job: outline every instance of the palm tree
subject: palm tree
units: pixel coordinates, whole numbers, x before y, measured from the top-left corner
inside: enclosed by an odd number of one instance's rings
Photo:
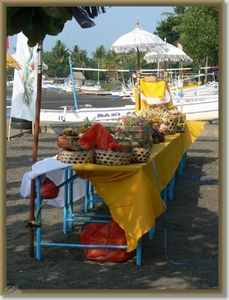
[[[183,15],[187,12],[188,8],[187,6],[173,6],[174,13],[169,12],[165,12],[161,13],[161,15],[172,16],[179,16]]]
[[[67,67],[68,65],[68,50],[65,44],[59,40],[58,40],[52,50],[53,57],[55,64],[55,75],[58,77],[68,76],[66,75],[70,73],[69,72]]]
[[[81,50],[76,44],[76,47],[75,45],[71,54],[71,58],[72,60],[73,66],[80,67],[87,67],[89,62],[89,59],[87,55],[87,51],[85,50]]]
[[[103,63],[103,59],[104,60],[106,55],[106,51],[103,45],[102,45],[98,47],[97,47],[95,52],[92,52],[93,58],[93,59],[97,60],[98,68],[99,69]],[[99,70],[98,72],[98,85],[99,83]]]

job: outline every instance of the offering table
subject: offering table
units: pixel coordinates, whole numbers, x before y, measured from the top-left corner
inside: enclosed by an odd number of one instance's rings
[[[68,182],[75,173],[80,178],[90,181],[95,188],[98,194],[104,201],[109,208],[112,217],[126,233],[127,245],[126,247],[128,252],[136,249],[136,264],[141,266],[141,237],[152,229],[155,223],[155,219],[162,214],[167,207],[159,194],[167,187],[177,170],[182,158],[204,128],[204,122],[187,122],[185,133],[179,133],[172,135],[167,135],[164,143],[154,144],[152,148],[152,154],[148,163],[134,163],[123,166],[112,166],[92,164],[75,164],[71,167],[64,167],[65,179]],[[71,184],[67,184],[65,189],[64,214],[63,222],[64,234],[68,228],[73,228],[74,217]],[[41,243],[41,228],[37,228],[37,259],[41,259],[41,247],[56,246],[64,247],[93,248],[97,247],[94,245],[65,244],[45,243]],[[37,202],[37,208],[39,208],[42,200],[38,193]],[[40,187],[41,182],[38,177],[36,181],[38,191]],[[97,246],[101,248],[106,248],[103,245]],[[115,246],[122,248],[123,246]]]

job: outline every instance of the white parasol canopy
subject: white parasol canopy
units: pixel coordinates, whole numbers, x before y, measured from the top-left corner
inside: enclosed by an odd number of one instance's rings
[[[139,21],[137,21],[136,24],[136,28],[132,31],[122,36],[117,40],[115,41],[111,47],[111,51],[112,50],[117,53],[127,53],[133,51],[137,52],[137,56],[138,70],[140,70],[140,61],[139,52],[142,51],[140,52],[154,51],[158,53],[162,50],[166,43],[159,37],[158,36],[146,31],[141,29],[139,25]]]
[[[147,63],[164,62],[180,62],[191,63],[193,60],[183,51],[177,47],[173,46],[172,44],[166,43],[166,47],[165,48],[161,48],[161,51],[159,52],[152,51],[146,54],[143,58]]]
[[[165,42],[159,37],[158,36],[146,31],[141,29],[139,26],[139,22],[137,21],[136,23],[137,27],[132,31],[122,36],[111,46],[111,50],[115,51],[117,53],[127,53],[131,51],[138,51],[145,52],[155,50],[161,50],[161,46],[165,44]]]
[[[146,31],[141,29],[139,25],[139,22],[137,20],[136,24],[136,28],[132,31],[122,36],[117,40],[115,42],[111,47],[111,50],[115,51],[117,53],[127,53],[133,51],[137,52],[137,80],[139,84],[140,68],[140,58],[139,51],[143,52],[152,51],[160,52],[165,45],[166,43],[159,37],[158,36]],[[140,107],[140,89],[138,93],[139,94],[138,101],[139,109]]]

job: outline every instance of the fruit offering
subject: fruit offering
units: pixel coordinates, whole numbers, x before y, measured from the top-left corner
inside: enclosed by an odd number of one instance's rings
[[[159,128],[154,127],[152,130],[152,139],[154,144],[155,144],[159,143],[164,142],[165,138],[165,134],[164,132],[160,132],[159,129]]]

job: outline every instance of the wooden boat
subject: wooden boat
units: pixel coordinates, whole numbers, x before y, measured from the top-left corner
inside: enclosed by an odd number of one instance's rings
[[[82,108],[78,108],[75,88],[73,92],[74,103],[74,107],[63,106],[58,109],[40,109],[40,122],[71,122],[84,121],[87,117],[91,120],[104,121],[108,121],[115,122],[123,116],[133,114],[135,113],[135,100],[134,96],[129,95],[133,102],[133,105],[125,105],[117,107],[95,108],[90,106],[86,106]],[[177,106],[180,111],[186,114],[187,120],[201,120],[212,121],[218,119],[218,92],[216,92],[211,94],[209,93],[198,95],[188,95],[181,98],[177,96],[172,96],[173,102]],[[94,92],[102,92],[97,87],[97,91],[94,88]],[[72,82],[73,87],[75,82]],[[10,110],[10,107],[7,109]]]
[[[135,105],[127,105],[120,107],[100,108],[86,107],[78,109],[71,108],[63,105],[62,109],[52,110],[54,109],[40,109],[40,122],[75,122],[84,121],[87,117],[89,120],[104,121],[111,121],[116,122],[123,116],[129,115],[135,113]]]
[[[206,121],[210,121],[217,120],[218,118],[218,94],[204,94],[206,95],[188,96],[187,96],[181,99],[173,99],[173,104],[177,106],[180,112],[185,113],[186,115],[187,120],[193,121],[195,120]]]
[[[88,91],[93,92],[97,92],[102,90],[104,89],[102,89],[100,84],[95,84],[97,85],[90,86],[84,85],[80,87],[81,91],[84,92],[90,92]]]
[[[192,121],[210,121],[217,120],[218,118],[218,93],[212,93],[212,94],[190,95],[185,96],[181,98],[179,97],[172,97],[173,104],[177,106],[180,112],[185,113],[186,115],[186,119]],[[135,102],[135,97],[131,97],[132,101]]]
[[[67,122],[84,121],[87,116],[90,120],[105,121],[111,121],[115,122],[123,116],[129,115],[135,113],[135,105],[133,101],[133,105],[128,105],[117,107],[99,108],[95,108],[88,105],[82,108],[74,109],[73,107],[63,106],[59,109],[40,109],[40,122]],[[187,120],[214,121],[218,119],[218,94],[214,95],[209,95],[205,95],[185,97],[182,99],[173,99],[173,104],[177,106],[180,112],[185,113]],[[7,106],[7,115],[11,116],[10,115],[10,106]]]
[[[116,97],[120,97],[120,98],[124,97],[128,97],[133,96],[134,92],[134,89],[131,87],[127,86],[126,87],[123,83],[120,91],[111,91],[111,96]]]
[[[101,96],[108,95],[112,95],[111,91],[105,90],[106,89],[96,90],[82,90],[82,89],[81,87],[80,92],[81,92],[86,95],[92,95]]]

